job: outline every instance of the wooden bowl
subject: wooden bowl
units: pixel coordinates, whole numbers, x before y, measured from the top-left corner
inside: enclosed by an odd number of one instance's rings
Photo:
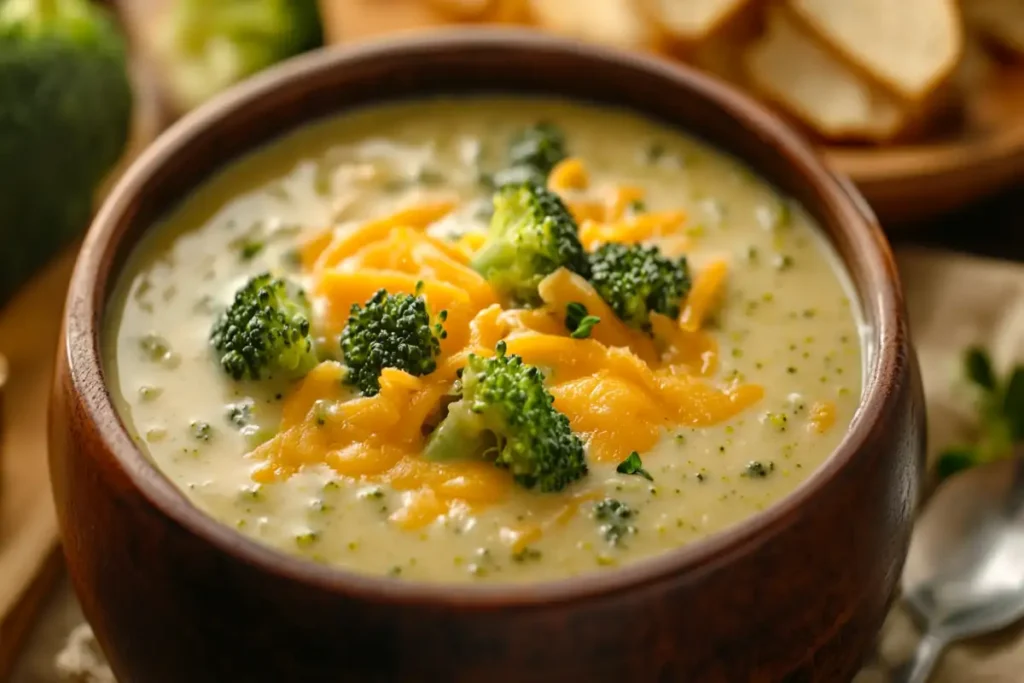
[[[904,560],[923,461],[923,402],[899,286],[889,248],[870,212],[851,186],[830,174],[809,146],[775,116],[739,93],[693,71],[663,62],[513,30],[473,29],[395,40],[308,55],[257,77],[179,122],[150,148],[115,188],[91,228],[71,282],[51,413],[52,480],[70,573],[83,607],[120,681],[131,683],[331,681],[734,681],[838,681],[850,679],[873,642],[891,600]],[[138,450],[111,402],[101,359],[104,311],[127,255],[160,216],[217,169],[260,144],[318,117],[393,98],[480,91],[548,93],[629,107],[701,136],[742,159],[806,206],[829,234],[852,276],[868,330],[864,400],[844,441],[827,462],[789,497],[721,534],[651,559],[585,577],[530,585],[436,585],[355,574],[290,557],[256,543],[201,513]]]

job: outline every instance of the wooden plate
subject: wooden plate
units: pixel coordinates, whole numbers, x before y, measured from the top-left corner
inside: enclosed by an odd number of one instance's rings
[[[824,151],[834,167],[852,178],[887,224],[900,224],[938,216],[1015,184],[1024,186],[1024,65],[1000,64],[967,102],[962,121],[933,140],[916,144],[874,148],[830,147]]]
[[[900,229],[909,223],[935,217],[1005,188],[1015,182],[1024,183],[1024,64],[1014,65],[992,65],[992,72],[968,103],[959,122],[933,139],[917,144],[882,147],[824,147],[823,151],[836,169],[852,178],[870,202],[888,229]],[[426,0],[321,0],[328,41],[342,43],[399,32],[428,29],[452,22],[430,8]]]

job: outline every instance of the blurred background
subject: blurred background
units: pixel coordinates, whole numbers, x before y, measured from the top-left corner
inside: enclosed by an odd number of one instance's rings
[[[69,269],[96,204],[126,165],[175,120],[235,84],[300,53],[398,34],[470,25],[519,26],[690,64],[757,97],[809,137],[837,172],[849,175],[870,201],[896,247],[928,390],[936,478],[1005,454],[1024,415],[1024,405],[1010,404],[1010,386],[1024,385],[1024,99],[1024,0],[103,0],[0,0],[0,397],[6,395],[0,436],[0,680],[34,683],[111,680],[63,578],[45,466],[45,405],[57,328]],[[1024,650],[1019,634],[978,648],[954,651],[939,681],[1019,682]],[[909,647],[897,614],[882,644],[873,680],[885,680],[884,663]]]

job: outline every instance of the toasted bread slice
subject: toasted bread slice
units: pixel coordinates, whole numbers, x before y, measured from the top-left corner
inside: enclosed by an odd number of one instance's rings
[[[744,60],[745,49],[764,33],[764,14],[761,10],[761,0],[755,0],[720,27],[710,36],[701,42],[683,45],[677,44],[675,52],[679,57],[691,64],[741,87],[748,87],[747,76]]]
[[[962,10],[968,25],[974,28],[987,38],[1019,56],[1024,58],[1024,0],[965,0],[962,4]]]
[[[955,0],[789,0],[789,5],[799,19],[826,44],[872,79],[907,101],[923,101],[943,84],[957,66],[963,50],[962,20]]]
[[[509,24],[519,24],[528,23],[530,18],[529,4],[530,0],[497,0],[496,6],[487,14],[486,18],[487,22]]]
[[[479,19],[494,9],[498,0],[428,0],[429,4],[447,17],[457,20],[472,20]]]
[[[639,7],[668,35],[677,41],[685,43],[699,42],[708,38],[746,7],[751,4],[752,0],[638,0]]]
[[[745,62],[750,80],[758,90],[823,136],[835,140],[853,139],[879,141],[898,135],[908,116],[896,98],[869,82],[819,43],[782,8],[773,6],[769,11],[765,35],[746,50]]]
[[[659,29],[637,10],[633,0],[530,0],[529,6],[532,17],[537,24],[550,31],[582,40],[626,48],[643,49],[656,49],[660,47],[663,36]]]

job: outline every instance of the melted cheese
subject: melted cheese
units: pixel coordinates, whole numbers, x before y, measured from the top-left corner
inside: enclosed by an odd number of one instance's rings
[[[601,222],[588,218],[581,222],[579,235],[584,247],[589,250],[595,249],[602,244],[612,242],[631,244],[647,242],[653,239],[677,235],[685,223],[686,217],[682,211],[664,211],[639,214],[611,222]]]
[[[434,463],[420,458],[426,426],[471,352],[489,356],[498,342],[505,339],[508,352],[546,370],[555,407],[568,416],[572,429],[584,438],[590,460],[610,463],[653,448],[665,431],[679,425],[709,425],[726,420],[761,399],[760,386],[736,385],[720,390],[695,378],[715,372],[717,347],[713,338],[699,329],[722,287],[726,265],[715,263],[699,275],[678,322],[655,313],[650,335],[626,326],[583,277],[560,268],[542,280],[538,289],[545,306],[535,310],[503,309],[493,288],[467,264],[481,240],[464,238],[454,246],[425,233],[425,228],[455,208],[447,201],[411,207],[337,235],[314,237],[303,246],[303,263],[312,275],[319,330],[337,333],[345,326],[352,304],[362,304],[378,290],[423,294],[432,313],[447,312],[441,362],[435,372],[421,378],[388,368],[381,376],[381,392],[373,397],[344,397],[342,365],[327,361],[312,371],[285,401],[280,433],[251,453],[254,480],[267,481],[289,477],[305,466],[324,462],[340,475],[387,484],[404,493],[402,506],[388,518],[406,530],[424,526],[456,507],[498,503],[507,493],[511,478],[487,462]],[[627,215],[629,205],[644,197],[643,189],[620,185],[597,204],[570,204],[574,212],[599,215],[604,222],[584,220],[579,234],[587,246],[609,241],[635,243],[674,234],[686,220],[680,211]],[[551,172],[550,187],[561,192],[589,188],[588,171],[578,159],[565,159]],[[577,301],[600,319],[589,339],[571,339],[564,323],[567,305]],[[538,530],[509,531],[512,546],[526,545]]]
[[[568,190],[583,190],[588,188],[590,183],[589,174],[585,166],[581,160],[571,157],[561,161],[552,169],[548,179],[548,188],[560,192]]]

